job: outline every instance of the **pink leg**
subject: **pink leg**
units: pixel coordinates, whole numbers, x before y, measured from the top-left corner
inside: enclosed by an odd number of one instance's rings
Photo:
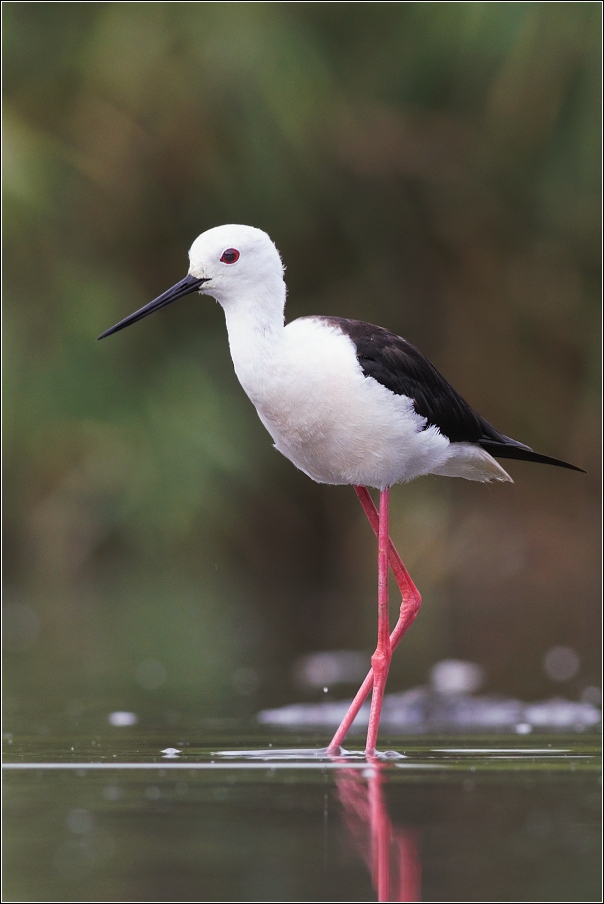
[[[401,593],[402,598],[399,619],[390,637],[391,650],[393,651],[417,616],[421,603],[421,597],[406,569],[390,538],[388,538],[388,559]],[[336,754],[373,685],[373,670],[370,670],[349,708],[341,724],[335,734],[326,752]],[[371,497],[366,487],[354,486],[374,533],[378,536],[379,528],[379,516]]]
[[[365,755],[375,755],[382,704],[392,655],[390,639],[388,600],[388,558],[389,536],[389,496],[390,492],[389,488],[380,492],[380,508],[378,532],[378,639],[376,649],[372,657],[373,687]]]

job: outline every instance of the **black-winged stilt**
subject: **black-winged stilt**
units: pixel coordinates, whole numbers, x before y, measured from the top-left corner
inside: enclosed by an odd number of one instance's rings
[[[366,753],[375,754],[382,700],[393,650],[415,617],[422,601],[389,537],[388,518],[390,486],[429,474],[453,476],[479,481],[512,481],[496,459],[522,459],[582,471],[571,464],[540,454],[497,431],[475,412],[419,351],[403,339],[378,326],[337,317],[307,316],[284,325],[286,291],[280,254],[267,234],[257,228],[228,224],[205,231],[192,243],[188,276],[164,293],[102,334],[100,340],[194,291],[213,296],[224,308],[232,358],[237,377],[273,439],[276,448],[312,479],[321,483],[353,485],[378,539],[378,641],[371,669],[327,750],[336,753],[369,691],[373,688]],[[388,565],[393,571],[402,594],[401,615],[391,635],[388,620]],[[379,514],[366,487],[379,489]]]

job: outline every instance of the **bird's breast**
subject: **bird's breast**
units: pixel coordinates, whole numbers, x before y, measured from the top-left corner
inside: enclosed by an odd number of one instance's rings
[[[238,378],[257,410],[261,420],[271,435],[277,449],[315,481],[336,484],[360,484],[381,487],[425,473],[428,467],[426,456],[434,447],[448,446],[448,441],[434,429],[424,430],[426,420],[415,412],[411,398],[396,395],[371,378],[365,377],[357,360],[354,344],[336,328],[323,324],[320,318],[304,318],[287,325],[278,342],[264,348],[259,345],[233,357]]]

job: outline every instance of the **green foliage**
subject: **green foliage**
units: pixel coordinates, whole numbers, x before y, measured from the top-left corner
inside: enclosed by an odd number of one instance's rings
[[[137,662],[152,659],[166,664],[165,694],[191,694],[223,711],[233,706],[233,673],[240,665],[258,670],[261,696],[248,705],[292,699],[287,673],[294,656],[311,648],[372,645],[372,543],[341,491],[315,487],[276,455],[232,373],[221,312],[209,299],[194,297],[96,346],[95,336],[181,278],[187,269],[186,250],[199,232],[223,222],[245,222],[268,230],[285,257],[291,316],[313,312],[360,317],[398,331],[421,347],[480,411],[506,433],[597,472],[600,166],[600,10],[594,3],[159,3],[9,3],[4,5],[5,97],[5,432],[7,576],[13,600],[35,612],[41,627],[31,642],[15,637],[7,663],[17,706],[36,693],[110,693],[115,706],[134,692]],[[520,564],[491,588],[478,535],[474,552],[452,553],[454,536],[491,498],[485,489],[418,483],[400,517],[404,555],[416,565],[430,614],[431,635],[418,627],[416,645],[398,667],[399,681],[423,680],[435,657],[460,654],[485,662],[498,689],[529,695],[549,691],[539,663],[550,642],[572,642],[585,658],[584,681],[594,656],[593,604],[597,583],[593,485],[564,475],[524,470],[514,499],[502,489],[488,516],[495,532],[518,536]],[[489,616],[476,635],[466,622],[487,593]],[[439,538],[439,562],[430,557],[424,537]],[[572,591],[576,625],[571,624],[566,601]],[[552,559],[538,550],[567,549]]]

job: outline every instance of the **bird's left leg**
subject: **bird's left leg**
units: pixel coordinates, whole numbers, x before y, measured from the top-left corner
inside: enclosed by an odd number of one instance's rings
[[[401,603],[399,619],[390,637],[391,649],[394,650],[416,617],[421,605],[421,596],[405,567],[393,543],[389,539],[389,561],[401,593]],[[373,686],[373,670],[370,669],[326,751],[332,754],[337,753],[365,700]],[[354,488],[372,528],[377,537],[379,530],[379,515],[367,487],[354,485]]]
[[[378,637],[376,649],[371,659],[373,675],[373,688],[365,755],[375,755],[382,704],[392,653],[390,638],[388,603],[388,565],[389,543],[389,488],[380,491],[379,525],[378,530]]]
[[[391,635],[391,644],[393,651],[418,614],[422,601],[421,595],[413,581],[391,539],[389,539],[389,563],[401,593],[401,602],[399,619]],[[379,527],[379,516],[368,489],[363,486],[353,486],[371,526],[377,538]]]

